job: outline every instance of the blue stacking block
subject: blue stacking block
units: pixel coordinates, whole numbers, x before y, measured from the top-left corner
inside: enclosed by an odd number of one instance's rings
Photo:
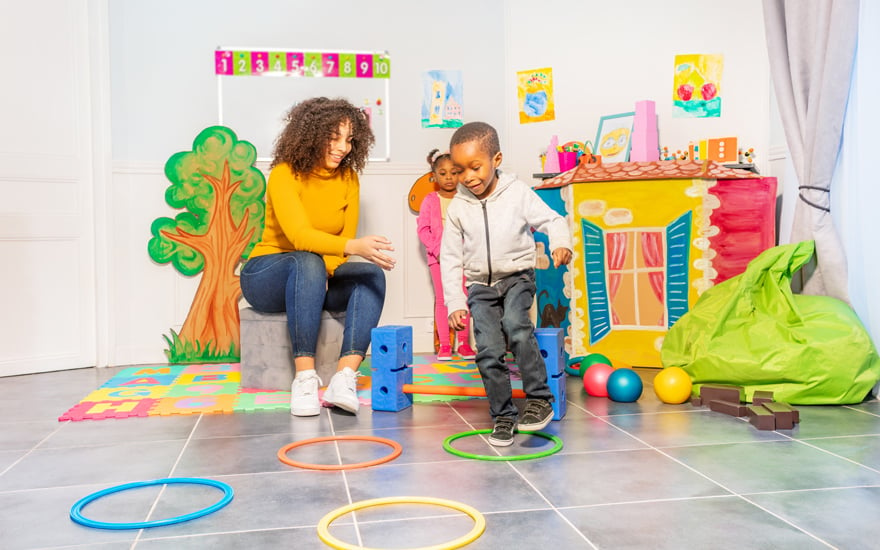
[[[564,417],[566,412],[565,371],[565,356],[563,328],[535,328],[535,335],[547,372],[548,384],[554,397],[553,408],[554,413],[553,420],[560,420]]]
[[[413,360],[412,344],[413,335],[411,326],[390,325],[374,328],[371,333],[371,347],[372,351],[371,366],[372,371],[371,396],[373,410],[397,412],[412,405],[412,395],[403,393],[403,385],[413,383],[413,372],[411,367]]]

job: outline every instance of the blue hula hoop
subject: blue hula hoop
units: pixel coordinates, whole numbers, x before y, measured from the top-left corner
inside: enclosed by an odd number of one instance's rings
[[[94,528],[119,530],[144,528],[177,524],[204,516],[214,512],[226,506],[233,498],[233,489],[227,484],[213,480],[201,478],[166,478],[149,481],[133,482],[104,489],[91,494],[81,499],[74,504],[70,512],[70,518],[75,522],[85,526]],[[206,485],[221,489],[224,493],[223,497],[216,503],[198,511],[166,519],[140,522],[105,522],[93,520],[85,517],[81,513],[83,508],[90,503],[104,496],[134,488],[167,484],[193,484]]]

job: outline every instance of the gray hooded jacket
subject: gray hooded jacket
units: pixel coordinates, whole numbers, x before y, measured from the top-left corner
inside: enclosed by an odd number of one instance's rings
[[[445,303],[450,313],[467,308],[461,282],[464,275],[466,285],[477,283],[491,285],[511,274],[535,267],[536,249],[532,229],[548,234],[550,252],[560,247],[572,249],[571,234],[567,221],[546,204],[529,186],[512,175],[499,171],[496,187],[487,198],[480,200],[461,184],[447,210],[441,245],[440,260]]]

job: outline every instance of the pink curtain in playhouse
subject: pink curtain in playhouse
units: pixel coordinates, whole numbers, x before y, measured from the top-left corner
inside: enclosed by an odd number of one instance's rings
[[[641,232],[641,244],[646,266],[652,268],[659,268],[664,267],[662,243],[662,234],[659,232]],[[648,272],[650,284],[655,296],[662,305],[664,298],[664,272],[660,271]],[[662,316],[659,325],[664,323]]]
[[[628,235],[624,232],[606,233],[606,254],[609,272],[608,277],[609,286],[608,291],[613,324],[619,324],[619,318],[613,306],[613,301],[619,289],[622,277],[620,273],[612,273],[611,270],[619,270],[623,268],[626,259]]]

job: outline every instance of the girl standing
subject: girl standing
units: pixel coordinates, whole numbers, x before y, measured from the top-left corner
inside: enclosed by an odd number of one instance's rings
[[[434,317],[440,343],[437,359],[443,361],[452,360],[452,348],[449,329],[448,312],[443,299],[443,291],[439,261],[440,248],[447,207],[456,193],[457,179],[449,153],[440,153],[438,149],[434,149],[427,155],[427,162],[431,168],[433,181],[437,184],[439,190],[426,195],[420,207],[418,219],[418,236],[426,250],[427,261],[433,283],[435,298]],[[475,359],[476,353],[470,345],[470,335],[469,318],[465,318],[463,329],[457,332],[458,354],[463,359]]]

